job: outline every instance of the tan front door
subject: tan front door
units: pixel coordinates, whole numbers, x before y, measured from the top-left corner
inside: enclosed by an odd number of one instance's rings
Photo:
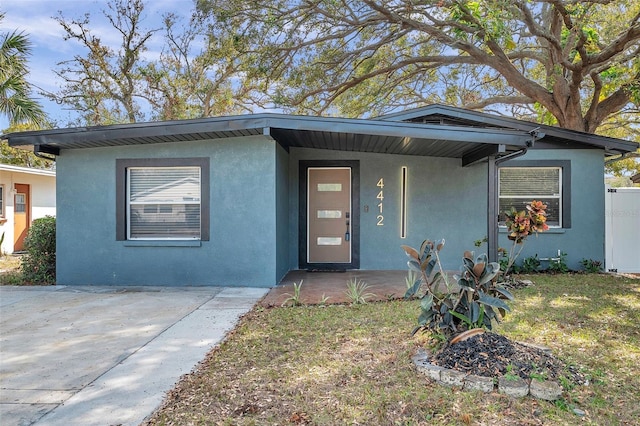
[[[20,251],[24,250],[24,240],[28,232],[30,221],[30,187],[26,184],[15,184],[16,192],[14,196],[14,251]]]
[[[319,263],[343,263],[347,264],[352,261],[351,222],[351,167],[327,167],[319,168],[309,167],[307,179],[307,207],[307,260],[308,264]]]

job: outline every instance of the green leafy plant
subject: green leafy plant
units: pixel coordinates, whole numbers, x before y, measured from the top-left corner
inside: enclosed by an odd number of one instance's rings
[[[444,246],[446,240],[442,239],[436,243],[426,239],[421,245],[419,251],[406,245],[401,246],[409,258],[407,263],[409,270],[417,274],[417,279],[415,279],[412,286],[408,288],[405,294],[405,300],[418,294],[421,288],[425,289],[425,295],[441,293],[444,285],[444,290],[448,291],[450,286],[447,277],[443,272],[439,256],[439,252]]]
[[[294,290],[293,294],[287,293],[284,294],[290,297],[287,297],[280,306],[286,306],[287,304],[291,304],[291,306],[302,306],[301,297],[301,288],[303,284],[303,280],[301,280],[299,284],[294,282],[293,286]]]
[[[406,290],[408,291],[418,284],[421,278],[419,274],[415,271],[411,269],[409,269],[405,278]],[[415,292],[413,292],[412,296],[416,296]]]
[[[583,258],[580,262],[584,269],[586,273],[598,273],[602,271],[602,262],[596,260]]]
[[[482,327],[491,330],[493,321],[499,322],[511,308],[504,301],[514,299],[510,292],[496,284],[495,279],[500,271],[499,264],[494,262],[489,263],[485,253],[474,259],[474,253],[466,251],[463,257],[463,264],[460,269],[460,275],[453,275],[459,287],[459,296],[455,306],[452,310],[466,316],[474,327]]]
[[[34,220],[31,225],[25,240],[26,255],[22,259],[22,266],[23,278],[26,283],[35,284],[51,284],[55,283],[56,264],[56,222],[55,217],[49,216]]]
[[[420,273],[421,279],[405,293],[405,298],[413,297],[423,287],[425,292],[421,299],[420,308],[421,312],[418,318],[418,325],[413,331],[414,335],[419,330],[443,334],[448,338],[459,331],[479,327],[491,329],[493,321],[499,321],[510,309],[504,300],[514,300],[509,291],[496,285],[495,278],[500,271],[499,263],[489,263],[485,254],[474,259],[474,252],[465,252],[459,275],[453,275],[458,285],[452,286],[442,268],[439,254],[444,246],[444,240],[435,243],[425,239],[418,251],[408,246],[401,246],[409,258],[408,264],[409,268]]]
[[[3,244],[5,237],[5,233],[4,231],[0,237],[0,259],[3,255],[2,244]]]
[[[524,243],[530,234],[542,232],[548,230],[548,226],[546,223],[546,211],[547,205],[540,201],[533,200],[526,204],[526,209],[519,212],[512,207],[509,213],[505,213],[506,219],[506,226],[509,232],[508,237],[513,243],[507,255],[507,264],[503,271],[503,275],[507,277],[521,252],[524,247]]]
[[[465,315],[455,311],[450,311],[451,315],[460,319],[465,325],[467,329],[480,328],[484,327],[484,306],[479,306],[479,313],[477,316],[477,318],[473,316],[470,318]]]
[[[488,238],[489,237],[485,236],[481,239],[479,239],[474,241],[474,245],[476,248],[480,248],[482,245],[483,244],[488,242]]]
[[[538,272],[538,268],[541,266],[541,262],[536,255],[528,257],[523,260],[522,264],[519,269],[519,273],[520,272],[527,274]]]
[[[531,379],[543,382],[547,379],[547,375],[545,373],[532,372],[529,376]]]
[[[558,379],[559,379],[560,385],[565,391],[570,391],[574,389],[575,385],[573,381],[565,375],[561,375]]]
[[[347,282],[347,286],[346,295],[348,299],[353,305],[360,304],[367,304],[367,300],[375,296],[375,294],[368,292],[369,285],[365,282],[356,278],[352,278]]]
[[[567,253],[561,252],[557,259],[552,259],[549,264],[548,272],[557,274],[561,274],[569,272],[568,266],[566,262]]]
[[[504,375],[503,376],[506,380],[511,381],[515,381],[519,379],[521,377],[515,373],[514,372],[514,367],[511,363],[506,366],[506,371]]]

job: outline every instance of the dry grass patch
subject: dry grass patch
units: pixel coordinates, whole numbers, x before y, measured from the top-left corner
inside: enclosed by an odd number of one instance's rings
[[[425,336],[409,337],[419,312],[418,302],[394,301],[367,305],[257,309],[245,316],[238,327],[221,346],[212,351],[196,370],[184,377],[149,421],[148,425],[281,425],[300,424],[321,425],[354,424],[380,425],[477,424],[535,425],[544,424],[633,424],[640,416],[637,390],[640,386],[640,280],[602,275],[533,276],[536,286],[516,291],[513,315],[495,331],[514,339],[544,344],[566,362],[579,366],[590,378],[590,386],[565,389],[564,399],[555,404],[529,398],[513,399],[496,393],[484,394],[440,386],[416,373],[410,359],[417,349],[427,343]],[[580,418],[571,410],[576,406],[587,414]]]
[[[21,267],[21,257],[17,255],[4,255],[0,257],[0,285],[24,285],[22,274],[20,269]]]

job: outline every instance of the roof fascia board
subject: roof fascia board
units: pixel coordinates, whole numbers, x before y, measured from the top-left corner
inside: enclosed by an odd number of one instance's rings
[[[15,173],[22,173],[29,174],[56,177],[56,172],[52,170],[48,170],[31,168],[11,165],[4,164],[0,164],[0,171]]]
[[[409,120],[423,116],[440,114],[454,118],[458,118],[478,122],[478,123],[510,128],[523,131],[529,131],[536,127],[540,127],[547,136],[555,137],[582,142],[598,146],[607,150],[627,152],[632,152],[638,149],[638,144],[634,142],[583,132],[530,122],[513,118],[497,116],[476,111],[459,108],[439,104],[435,104],[403,112],[395,113],[376,118],[382,121],[398,121]]]
[[[262,134],[269,133],[264,129],[275,128],[290,130],[319,131],[337,133],[348,133],[424,139],[436,139],[493,144],[525,145],[530,138],[528,134],[515,130],[480,129],[461,126],[445,126],[425,124],[376,120],[298,116],[270,113],[163,122],[139,123],[120,125],[24,132],[5,135],[11,146],[48,145],[64,148],[64,144],[89,140],[93,141],[144,138],[163,136],[260,129]]]
[[[270,127],[289,130],[323,131],[335,133],[347,133],[382,136],[415,138],[416,139],[436,139],[460,142],[473,142],[495,144],[525,145],[530,140],[530,136],[525,132],[509,130],[477,129],[461,126],[445,126],[415,123],[397,122],[392,125],[388,122],[373,120],[317,117],[290,116],[286,118],[274,117],[270,121]]]

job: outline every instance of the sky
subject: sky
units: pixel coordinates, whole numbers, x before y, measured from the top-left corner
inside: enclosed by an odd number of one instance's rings
[[[120,44],[117,36],[101,11],[107,10],[107,0],[0,0],[0,11],[5,12],[5,18],[0,24],[0,34],[10,33],[16,30],[27,34],[32,44],[32,52],[29,62],[30,73],[27,79],[31,84],[44,91],[57,92],[60,88],[61,82],[54,72],[59,62],[70,60],[76,55],[84,55],[86,51],[78,42],[63,40],[64,32],[61,27],[54,19],[61,12],[64,19],[82,18],[85,13],[90,13],[91,19],[90,27],[105,42],[116,47]],[[142,23],[144,29],[162,28],[162,16],[169,12],[188,17],[193,9],[194,0],[147,0]],[[75,117],[71,112],[63,110],[61,106],[44,98],[36,92],[32,96],[39,101],[50,118],[55,121],[59,127],[63,127]],[[148,51],[144,54],[150,58],[157,58],[162,50],[162,32],[157,32],[148,44]],[[8,127],[8,120],[0,115],[0,133]]]

